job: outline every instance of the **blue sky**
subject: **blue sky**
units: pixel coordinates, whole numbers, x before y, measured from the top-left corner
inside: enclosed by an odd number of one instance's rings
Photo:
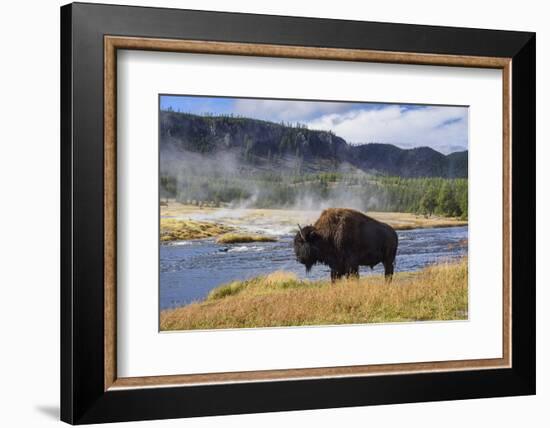
[[[232,114],[277,122],[299,122],[307,125],[309,129],[331,130],[336,134],[352,144],[376,142],[394,144],[403,148],[429,146],[445,154],[468,149],[468,108],[460,106],[434,106],[424,105],[309,101],[208,97],[162,95],[160,101],[160,107],[164,110],[171,108],[176,111],[203,115],[207,113],[215,115]]]

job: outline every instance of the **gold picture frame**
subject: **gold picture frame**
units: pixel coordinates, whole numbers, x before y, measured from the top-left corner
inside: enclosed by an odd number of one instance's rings
[[[104,320],[105,328],[104,351],[105,358],[104,390],[168,386],[183,386],[208,384],[345,377],[488,369],[509,368],[512,360],[511,341],[512,328],[511,311],[511,192],[512,177],[511,164],[511,58],[373,51],[366,50],[242,43],[113,36],[107,35],[104,39],[104,237]],[[138,377],[117,377],[116,364],[116,163],[116,85],[117,51],[121,49],[221,55],[232,55],[346,61],[487,68],[502,69],[502,85],[503,103],[502,109],[503,131],[502,139],[503,151],[503,285],[502,358],[352,366],[217,373]]]

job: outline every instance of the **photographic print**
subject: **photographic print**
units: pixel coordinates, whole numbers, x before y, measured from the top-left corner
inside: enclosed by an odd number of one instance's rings
[[[461,320],[468,319],[468,106],[219,97],[168,94],[159,96],[159,211],[160,331],[195,330]]]
[[[60,352],[61,420],[74,424],[130,421],[462,399],[531,395],[536,392],[535,152],[536,36],[529,32],[354,21],[77,3],[61,7],[61,115]]]

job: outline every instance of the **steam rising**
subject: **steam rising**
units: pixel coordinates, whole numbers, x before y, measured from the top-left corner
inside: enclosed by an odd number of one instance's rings
[[[242,161],[240,153],[236,151],[228,151],[203,154],[187,151],[178,150],[169,145],[161,152],[160,163],[161,179],[165,178],[161,186],[161,198],[174,197],[181,202],[197,204],[212,204],[233,209],[260,208],[280,208],[310,211],[319,211],[331,207],[344,207],[362,210],[376,209],[383,206],[384,200],[379,195],[371,194],[361,184],[369,180],[369,175],[344,164],[333,172],[344,175],[346,180],[323,181],[315,174],[304,174],[299,171],[302,161],[299,157],[287,156],[276,165],[251,166]],[[219,215],[227,216],[227,212]]]

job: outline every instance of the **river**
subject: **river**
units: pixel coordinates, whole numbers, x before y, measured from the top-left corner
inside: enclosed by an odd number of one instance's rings
[[[286,234],[281,236],[277,242],[224,245],[217,244],[214,239],[208,239],[176,242],[160,245],[160,304],[161,310],[185,305],[195,301],[204,299],[212,289],[232,281],[245,279],[279,270],[295,272],[299,277],[311,279],[329,279],[329,268],[321,265],[314,266],[309,274],[306,275],[304,266],[295,261],[292,245],[293,235]],[[399,242],[395,270],[397,272],[418,270],[430,264],[458,258],[467,255],[467,245],[463,245],[468,236],[468,226],[459,227],[431,228],[398,231]],[[380,264],[372,270],[367,267],[361,267],[360,274],[383,273],[383,266]]]

